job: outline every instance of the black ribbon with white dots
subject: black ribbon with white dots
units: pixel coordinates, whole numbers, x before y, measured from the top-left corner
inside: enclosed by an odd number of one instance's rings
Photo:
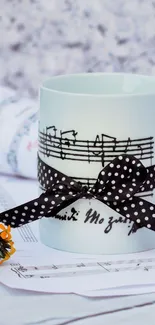
[[[133,156],[129,155],[123,155],[117,157],[112,161],[99,173],[98,178],[95,184],[91,189],[85,186],[64,174],[47,165],[38,156],[38,178],[44,193],[42,194],[36,199],[4,212],[0,214],[0,222],[13,227],[19,227],[25,224],[44,217],[50,217],[54,216],[63,209],[67,207],[79,199],[96,199],[102,202],[121,215],[132,220],[134,222],[140,227],[146,227],[152,230],[155,230],[155,205],[147,201],[139,196],[144,192],[151,192],[155,187],[155,166],[152,166],[145,168],[139,160]]]

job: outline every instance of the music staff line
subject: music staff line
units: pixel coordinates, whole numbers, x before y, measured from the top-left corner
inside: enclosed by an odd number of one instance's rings
[[[45,265],[33,266],[35,265],[29,266],[23,266],[19,264],[15,264],[16,268],[23,271],[32,271],[39,270],[37,271],[44,270],[49,270],[53,269],[56,270],[61,269],[80,268],[94,267],[98,266],[103,267],[119,265],[129,265],[147,263],[154,263],[154,267],[155,265],[155,258],[153,257],[149,258],[140,258],[128,260],[111,260],[107,261],[89,262],[85,262],[87,263],[82,262],[69,264],[59,264]],[[12,266],[14,266],[13,263]]]
[[[148,159],[152,160],[153,156],[153,146],[154,144],[153,137],[138,139],[117,140],[116,138],[103,134],[101,136],[97,135],[94,141],[90,140],[77,140],[75,135],[78,135],[74,130],[62,132],[60,132],[61,136],[57,138],[56,133],[53,135],[47,131],[52,127],[47,127],[45,132],[39,132],[39,151],[43,154],[49,157],[50,156],[63,159],[80,161],[97,162],[102,162],[102,167],[107,162],[118,155],[125,153],[133,154],[140,159]],[[71,133],[74,137],[73,139],[64,137],[63,139],[64,133],[66,137],[67,132],[69,134]]]
[[[89,160],[88,159],[100,156],[103,154],[101,151],[95,149],[94,152],[93,150],[91,155],[90,152],[88,156],[88,154],[82,154],[81,155],[81,150],[73,149],[76,151],[80,152],[80,154],[78,153],[74,153],[67,152],[68,150],[73,151],[72,149],[68,148],[67,147],[66,152],[64,151],[61,158],[64,160],[67,155],[70,156],[74,156],[73,159],[75,156],[75,160],[77,160],[77,157],[84,157],[88,158],[85,160]],[[137,156],[138,155],[141,159],[146,159],[153,158],[153,152],[152,150],[151,152],[149,147],[145,148],[142,150],[149,150],[142,153],[141,149],[128,149],[128,152],[133,154],[133,156],[135,151]],[[39,143],[39,149],[43,150],[42,151],[43,154],[44,152],[47,156],[51,156],[51,153],[56,153],[54,154],[60,153],[57,151],[52,149],[48,149],[53,147],[50,145],[48,145],[48,148],[46,148],[41,144],[43,143]],[[119,155],[126,152],[123,150],[115,150],[114,152],[118,155]],[[106,157],[107,158],[112,158],[117,155],[112,154],[112,155],[107,154]],[[148,157],[143,157],[143,155],[148,155]],[[86,153],[87,151],[82,150],[82,152],[84,152]],[[97,160],[90,160],[93,161],[99,161]],[[151,154],[152,156],[150,157],[149,155]],[[110,153],[109,151],[106,153]],[[69,157],[66,158],[69,159]],[[59,148],[58,146],[57,148]],[[137,152],[138,150],[138,154]],[[56,155],[55,157],[57,157]],[[63,150],[63,147],[62,148]]]
[[[56,136],[56,132],[55,131],[53,136],[50,132],[48,133],[49,130],[57,130],[54,125],[49,127],[46,127],[46,132],[39,131],[39,132],[43,137],[46,136],[47,136],[47,141],[48,139],[51,141],[53,139],[60,141],[63,139],[64,140],[67,142],[68,146],[73,142],[74,145],[76,145],[76,143],[83,143],[87,144],[88,141],[89,141],[90,144],[94,145],[94,142],[100,142],[108,143],[112,142],[117,143],[118,139],[117,141],[116,137],[110,136],[106,134],[96,135],[95,141],[94,140],[77,140],[76,136],[78,133],[73,130],[64,131],[60,131],[60,136]],[[146,139],[151,140],[153,140],[153,137],[144,138],[138,139],[133,139],[131,140],[129,136],[127,140],[123,140],[120,141],[126,143],[126,141],[129,143],[130,141],[134,142],[141,141],[145,141]],[[71,134],[73,137],[73,139],[67,138],[63,138],[64,134],[65,135]],[[107,140],[108,141],[104,140],[104,137],[108,138],[106,139],[111,139],[111,141]],[[101,136],[101,141],[100,139]],[[84,144],[83,146],[85,146]]]
[[[110,267],[107,265],[102,266],[100,263],[97,263],[97,267],[100,267],[98,268],[91,269],[83,268],[79,267],[79,269],[72,270],[68,269],[64,272],[65,271],[60,272],[59,269],[46,269],[47,271],[51,270],[51,272],[43,273],[39,273],[35,267],[35,273],[27,273],[22,272],[22,269],[14,268],[10,269],[14,272],[21,278],[26,278],[24,279],[33,278],[55,278],[77,276],[92,275],[96,274],[109,273],[123,272],[130,271],[146,271],[153,270],[155,269],[155,265],[142,265],[138,263],[135,264],[137,265],[118,266]],[[29,269],[32,272],[34,271]],[[38,270],[41,271],[41,269]],[[28,271],[29,270],[25,270],[26,271]]]
[[[86,157],[88,157],[87,159],[77,158],[76,156],[76,159],[74,154],[73,157],[69,158],[66,154],[60,155],[62,154],[55,155],[51,154],[52,151],[49,153],[47,155],[45,150],[40,150],[41,149],[39,145],[39,151],[39,152],[44,155],[48,157],[52,157],[57,158],[70,160],[75,161],[81,161],[83,162],[88,161],[90,163],[102,162],[102,166],[104,166],[106,162],[107,163],[108,163],[117,156],[117,155],[111,155],[107,157],[112,159],[104,159],[104,163],[103,164],[103,159],[91,159],[90,161],[90,159],[87,155]],[[140,155],[141,154],[134,154],[135,157],[141,160],[146,160],[151,159],[151,162],[153,158],[153,156],[154,155],[150,156],[149,155],[145,157]],[[123,154],[123,152],[120,152],[118,155],[119,157],[120,154]],[[151,163],[152,166],[152,162]]]
[[[146,150],[150,150],[150,145],[152,150],[154,142],[152,141],[152,137],[140,139],[141,140],[137,139],[130,140],[132,139],[123,140],[119,140],[105,141],[107,140],[101,141],[94,141],[86,140],[88,141],[82,140],[77,140],[75,141],[77,142],[72,144],[72,140],[70,139],[49,137],[49,135],[44,133],[40,132],[42,135],[39,134],[40,143],[43,144],[48,143],[48,146],[51,147],[60,148],[60,145],[65,148],[66,146],[68,151],[72,151],[74,148],[74,151],[86,152],[88,150],[84,150],[81,148],[88,148],[89,146],[89,149],[95,148],[95,150],[96,156],[101,151],[96,149],[103,149],[103,148],[107,149],[108,148],[113,150],[111,151],[116,151],[116,147],[121,149],[123,147],[125,151],[129,150],[132,151],[137,149],[137,150],[142,152],[142,146],[147,146],[143,148]],[[129,149],[128,147],[136,147],[134,146],[138,147],[133,149]],[[78,147],[81,149],[76,149],[76,147]],[[105,135],[103,136],[107,137],[109,136]],[[144,141],[150,141],[148,142],[142,142]],[[57,141],[54,140],[59,140]]]
[[[97,148],[99,144],[101,147],[104,142],[104,148],[110,148],[114,149],[114,145],[118,145],[118,147],[126,146],[130,141],[130,147],[138,146],[140,141],[140,145],[145,145],[149,144],[153,145],[154,144],[153,137],[144,138],[140,139],[132,139],[128,138],[127,140],[115,140],[115,138],[114,138],[110,141],[102,140],[98,140],[98,139],[94,141],[90,140],[74,140],[66,138],[58,137],[51,136],[50,134],[39,131],[39,135],[41,140],[43,143],[46,141],[55,145],[55,144],[59,146],[63,141],[65,142],[64,145],[68,146],[68,150],[70,146],[74,146],[75,147],[74,150],[76,150],[75,148],[77,147],[84,148],[88,146],[89,143],[89,148],[94,148],[94,144],[96,147]],[[112,138],[109,136],[104,134],[100,136],[102,136],[108,138]],[[145,141],[151,141],[151,143],[145,143]],[[108,146],[110,145],[108,144],[114,144],[112,145]]]
[[[36,237],[32,231],[29,225],[28,224],[26,225],[22,226],[24,227],[20,227],[19,226],[18,231],[21,237],[24,242],[36,242],[38,241]]]

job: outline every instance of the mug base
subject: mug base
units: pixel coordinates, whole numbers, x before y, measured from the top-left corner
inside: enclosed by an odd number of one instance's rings
[[[123,223],[122,225],[115,234],[115,236],[112,234],[107,235],[101,232],[101,228],[92,229],[87,227],[87,233],[85,227],[76,229],[78,228],[73,224],[69,225],[59,220],[51,218],[42,218],[39,225],[40,231],[40,238],[42,243],[54,249],[75,253],[95,255],[124,254],[138,253],[139,252],[155,249],[155,232],[144,228],[139,229],[136,233],[133,233],[129,236],[127,236],[124,230]]]

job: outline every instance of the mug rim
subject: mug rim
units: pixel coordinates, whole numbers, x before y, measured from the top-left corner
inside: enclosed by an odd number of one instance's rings
[[[83,77],[85,78],[89,76],[95,76],[116,77],[123,77],[136,79],[148,81],[148,83],[153,81],[154,85],[154,90],[155,88],[155,77],[151,75],[137,74],[132,73],[114,72],[93,72],[91,73],[83,73],[63,74],[54,76],[50,78],[44,80],[40,86],[40,91],[45,91],[50,92],[56,94],[68,96],[82,97],[86,97],[107,98],[115,98],[115,97],[119,98],[134,97],[149,96],[154,95],[155,97],[155,90],[153,91],[140,91],[136,93],[131,92],[127,93],[123,92],[117,93],[96,93],[98,94],[93,93],[77,92],[73,92],[62,90],[56,89],[48,86],[47,84],[53,81],[54,81],[72,78],[78,78]]]

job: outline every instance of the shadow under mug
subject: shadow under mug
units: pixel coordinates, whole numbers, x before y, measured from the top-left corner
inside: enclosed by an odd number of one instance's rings
[[[118,73],[93,73],[91,74],[83,74],[60,76],[54,77],[44,82],[40,91],[40,116],[39,133],[45,136],[44,143],[39,141],[39,157],[47,164],[62,173],[85,185],[91,186],[95,183],[99,173],[109,162],[117,156],[124,153],[131,154],[140,159],[146,167],[154,164],[155,111],[155,77]],[[60,212],[54,217],[40,219],[40,234],[41,240],[44,244],[54,248],[71,252],[94,254],[112,254],[131,253],[155,248],[155,233],[147,228],[137,228],[135,231],[134,222],[114,211],[104,204],[95,199],[80,199]],[[148,201],[154,202],[153,192],[145,194]]]

